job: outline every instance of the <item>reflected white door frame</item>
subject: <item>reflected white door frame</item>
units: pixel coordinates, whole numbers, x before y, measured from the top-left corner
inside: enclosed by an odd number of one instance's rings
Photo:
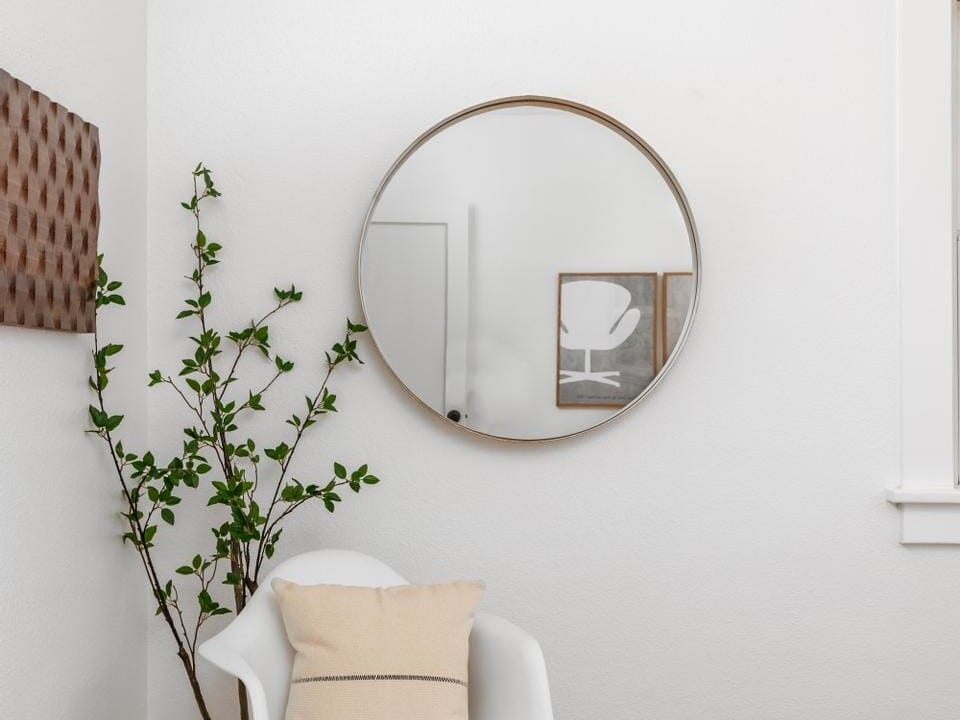
[[[405,198],[401,204],[382,200],[370,225],[439,225],[445,229],[445,280],[444,303],[445,309],[443,401],[442,413],[447,416],[456,410],[465,419],[469,414],[468,352],[470,298],[469,206],[466,202],[450,198],[425,197],[421,198]]]

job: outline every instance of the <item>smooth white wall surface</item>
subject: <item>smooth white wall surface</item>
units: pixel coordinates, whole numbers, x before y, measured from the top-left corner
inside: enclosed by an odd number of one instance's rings
[[[147,592],[135,554],[120,544],[120,496],[101,440],[84,434],[91,394],[87,385],[93,336],[0,326],[0,489],[3,505],[0,533],[0,715],[4,718],[130,720],[145,715]],[[142,444],[145,418],[144,358],[146,97],[145,86],[146,4],[121,0],[5,0],[0,6],[0,66],[99,127],[102,159],[100,184],[101,224],[99,247],[113,276],[125,281],[126,309],[105,311],[100,324],[105,338],[125,343],[108,391],[127,419],[123,431],[131,447]]]
[[[558,718],[953,720],[960,712],[956,673],[960,577],[954,548],[904,548],[896,543],[897,512],[882,497],[898,473],[895,103],[896,23],[894,0],[619,2],[286,2],[150,3],[149,98],[149,318],[154,354],[173,368],[182,346],[173,342],[190,223],[176,203],[188,194],[186,173],[201,158],[217,171],[224,199],[208,220],[209,234],[225,243],[217,306],[237,325],[269,301],[269,287],[291,279],[306,291],[305,302],[274,327],[277,344],[301,362],[272,405],[295,410],[318,370],[320,350],[338,335],[344,313],[357,314],[356,253],[360,220],[379,177],[412,137],[455,110],[498,96],[531,93],[568,97],[607,111],[644,136],[676,172],[691,202],[703,240],[704,290],[699,318],[678,365],[644,404],[614,424],[564,444],[522,446],[483,442],[437,422],[408,398],[368,348],[369,365],[336,379],[341,409],[301,458],[302,475],[333,460],[368,461],[384,481],[330,516],[309,510],[290,524],[279,557],[318,547],[350,547],[378,556],[415,582],[478,576],[489,582],[484,608],[512,619],[538,636],[548,658]],[[153,623],[150,718],[191,717],[191,704],[167,636]],[[153,421],[177,424],[184,419],[162,396],[152,396]],[[225,708],[234,689],[208,672]]]

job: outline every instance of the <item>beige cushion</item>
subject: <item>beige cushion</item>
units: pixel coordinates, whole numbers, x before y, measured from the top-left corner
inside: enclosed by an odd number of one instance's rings
[[[465,720],[468,716],[467,680],[468,646],[474,611],[483,592],[482,582],[458,582],[429,586],[404,586],[377,588],[328,585],[303,586],[276,578],[271,584],[278,600],[289,640],[296,652],[285,720]]]

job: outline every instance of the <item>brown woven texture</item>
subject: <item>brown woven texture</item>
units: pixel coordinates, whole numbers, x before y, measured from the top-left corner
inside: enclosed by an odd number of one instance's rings
[[[97,245],[100,214],[98,199],[100,156],[98,129],[0,68],[0,323],[78,332],[93,332],[95,325],[95,292]]]

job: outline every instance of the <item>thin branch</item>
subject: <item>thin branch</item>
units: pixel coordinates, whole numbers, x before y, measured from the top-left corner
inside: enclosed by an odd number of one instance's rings
[[[254,573],[250,579],[256,583],[264,559],[265,545],[271,534],[265,529],[272,526],[270,520],[278,501],[279,495],[294,455],[301,439],[306,429],[306,421],[297,428],[296,436],[288,453],[281,463],[281,472],[274,489],[272,497],[267,509],[264,525],[265,530],[259,538],[255,555]],[[312,399],[312,407],[316,407],[322,396],[336,365],[332,363],[328,363],[327,371],[319,389]],[[314,414],[312,410],[308,418]]]
[[[226,379],[221,386],[220,392],[217,400],[222,401],[229,386],[236,378],[235,374],[241,358],[247,348],[254,344],[249,340],[245,340],[238,343],[237,352],[233,360]],[[277,305],[258,320],[254,322],[250,326],[254,331],[262,327],[265,321],[292,302],[289,300],[282,300]]]
[[[312,499],[323,499],[327,492],[325,491],[317,494],[304,497],[288,505],[274,521],[265,529],[264,536],[269,537],[281,522],[303,504]],[[337,488],[350,484],[351,480],[347,479],[336,481],[336,478],[332,478],[333,484],[328,483],[330,491]]]
[[[119,459],[110,430],[103,426],[102,436],[106,443],[129,511],[127,519],[136,540],[135,545],[140,556],[160,611],[177,645],[178,652],[187,674],[200,713],[204,720],[211,720],[195,670],[195,661],[190,657],[174,621],[145,536],[145,528],[141,522],[139,510],[131,495],[123,470],[123,465]],[[97,367],[98,381],[95,386],[98,405],[101,412],[106,413],[102,384]],[[98,356],[100,349],[98,332],[94,331],[94,358]]]
[[[176,392],[184,403],[198,418],[203,425],[205,423],[205,419],[198,407],[193,405],[187,398],[180,388],[170,376],[168,376],[162,380],[164,384],[169,384]]]

